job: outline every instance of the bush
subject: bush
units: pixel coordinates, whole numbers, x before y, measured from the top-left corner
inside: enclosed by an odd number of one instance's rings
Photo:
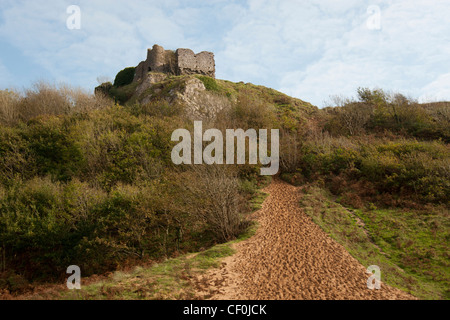
[[[152,205],[154,189],[150,186],[140,188],[128,185],[119,185],[108,194],[79,181],[73,181],[66,184],[54,183],[48,178],[36,178],[27,182],[15,181],[13,185],[2,192],[0,199],[0,240],[6,252],[6,268],[20,272],[30,279],[64,277],[67,266],[74,264],[80,266],[86,275],[111,269],[119,262],[130,256],[140,257],[147,248],[146,245],[155,225],[152,221],[153,214]]]
[[[425,141],[420,142],[412,139],[399,139],[391,141],[373,138],[350,139],[342,137],[334,138],[326,135],[321,138],[309,139],[303,143],[299,151],[301,155],[298,168],[303,175],[311,181],[316,181],[324,180],[329,188],[336,194],[342,194],[347,192],[347,196],[353,193],[366,200],[375,201],[386,199],[390,204],[394,203],[391,197],[403,199],[396,204],[401,206],[410,200],[422,203],[432,202],[439,203],[448,203],[448,194],[450,194],[450,178],[447,164],[450,152],[446,144],[436,141],[431,142]]]
[[[244,231],[249,226],[248,222],[244,220],[243,213],[245,200],[239,192],[240,186],[239,180],[236,173],[224,166],[216,165],[213,166],[204,165],[200,166],[195,166],[190,170],[182,174],[179,183],[179,189],[184,200],[182,207],[188,209],[191,215],[206,222],[210,229],[219,241],[228,241],[234,239]]]
[[[65,205],[66,200],[63,188],[60,184],[53,184],[49,178],[37,178],[26,182],[16,181],[8,188],[0,202],[0,241],[5,247],[7,268],[18,271],[31,278],[42,278],[61,273],[64,267],[70,266],[70,258],[77,243],[77,232],[72,231],[76,224],[76,220],[82,217],[82,211],[72,213]],[[81,233],[78,238],[82,237]]]
[[[114,82],[114,86],[117,87],[121,87],[132,83],[134,78],[135,72],[135,67],[129,67],[120,71],[116,76]]]
[[[17,177],[21,179],[28,179],[36,174],[36,166],[34,158],[28,142],[25,138],[23,132],[22,128],[4,127],[0,126],[0,182],[7,183]]]
[[[96,87],[94,92],[95,92],[96,95],[100,95],[109,96],[110,94],[111,88],[112,90],[113,84],[110,82],[105,82]]]
[[[72,88],[65,85],[56,86],[43,82],[36,82],[31,89],[28,89],[20,94],[13,91],[4,90],[0,91],[0,124],[4,125],[13,126],[21,122],[26,122],[40,116],[47,116],[51,115],[55,116],[66,115],[76,113],[85,113],[89,111],[103,108],[111,105],[111,99],[103,95],[92,95],[79,88]]]
[[[250,128],[255,129],[271,129],[276,122],[275,110],[273,106],[255,96],[250,90],[241,90],[238,95],[236,104],[232,106],[225,118],[228,118],[230,128],[241,128],[245,130]]]
[[[54,179],[62,181],[66,181],[72,178],[82,168],[84,160],[79,145],[71,134],[60,120],[55,118],[47,121],[42,120],[38,120],[30,124],[25,133],[25,138],[28,142],[28,147],[36,162],[37,170],[39,174],[44,175],[51,174]]]
[[[129,105],[130,112],[136,115],[147,115],[155,117],[172,117],[179,116],[183,115],[184,109],[183,105],[179,103],[174,103],[170,104],[163,99],[155,99],[143,105],[139,104]]]
[[[203,83],[206,89],[206,90],[211,91],[219,92],[220,90],[220,88],[217,83],[216,80],[210,77],[204,76],[197,76]]]
[[[19,94],[14,91],[4,90],[0,90],[0,124],[9,125],[13,125],[17,121],[18,117],[18,104],[21,98]]]

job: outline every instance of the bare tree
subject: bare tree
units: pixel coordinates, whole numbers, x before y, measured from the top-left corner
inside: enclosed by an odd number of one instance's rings
[[[350,135],[354,135],[363,133],[366,125],[370,118],[372,110],[372,108],[364,103],[359,103],[353,102],[346,105],[339,109],[338,118],[346,130]]]
[[[236,173],[231,169],[223,165],[201,165],[197,166],[192,166],[190,170],[184,173],[180,182],[183,192],[184,201],[186,206],[192,215],[204,220],[220,240],[228,241],[238,236],[244,229],[247,225],[244,220],[242,212],[245,204],[244,199],[239,192],[239,180]]]
[[[450,103],[448,102],[440,102],[442,103],[438,103],[430,104],[429,111],[428,111],[431,115],[434,121],[439,125],[443,127],[448,127],[450,123]]]
[[[282,170],[288,172],[294,172],[298,167],[301,156],[300,151],[302,141],[300,135],[296,132],[294,132],[284,129],[281,130],[280,155],[280,165]]]
[[[17,106],[21,98],[17,92],[8,90],[0,90],[0,123],[8,125],[14,124],[16,120],[17,122],[18,117],[18,113]]]

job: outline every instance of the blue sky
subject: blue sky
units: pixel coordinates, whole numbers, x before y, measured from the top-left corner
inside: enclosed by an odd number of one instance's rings
[[[156,43],[168,49],[190,48],[196,51],[212,51],[216,54],[216,78],[248,82],[273,88],[322,107],[335,95],[354,96],[358,87],[380,87],[387,90],[398,91],[422,101],[450,100],[450,0],[444,0],[300,0],[250,0],[246,1],[220,0],[158,0],[68,0],[53,1],[43,0],[0,0],[0,89],[10,88],[23,89],[38,80],[66,83],[93,91],[99,77],[113,79],[118,71],[128,66],[135,66],[146,57],[146,49]],[[70,15],[66,11],[70,5],[77,5],[81,10],[81,29],[67,29],[66,22]]]

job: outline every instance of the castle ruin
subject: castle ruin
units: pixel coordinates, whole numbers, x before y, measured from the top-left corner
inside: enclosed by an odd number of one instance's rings
[[[134,82],[145,78],[148,72],[157,72],[178,75],[200,74],[215,78],[215,62],[213,53],[204,51],[196,54],[190,49],[177,49],[176,51],[166,50],[162,47],[155,44],[152,49],[148,49],[147,55],[147,59],[143,61],[137,66],[135,71]]]

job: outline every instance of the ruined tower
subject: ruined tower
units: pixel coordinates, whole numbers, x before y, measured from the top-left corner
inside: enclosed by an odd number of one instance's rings
[[[192,50],[188,49],[179,49],[176,51],[177,67],[177,75],[188,74],[201,74],[209,76],[215,78],[215,67],[214,54],[211,52],[205,52],[205,51],[195,54]]]
[[[147,56],[147,60],[141,62],[136,68],[134,81],[138,81],[144,78],[148,72],[156,72],[179,75],[201,74],[215,78],[215,68],[214,53],[205,51],[195,54],[191,49],[177,49],[176,51],[166,50],[162,47],[155,44],[152,49],[148,49]]]

